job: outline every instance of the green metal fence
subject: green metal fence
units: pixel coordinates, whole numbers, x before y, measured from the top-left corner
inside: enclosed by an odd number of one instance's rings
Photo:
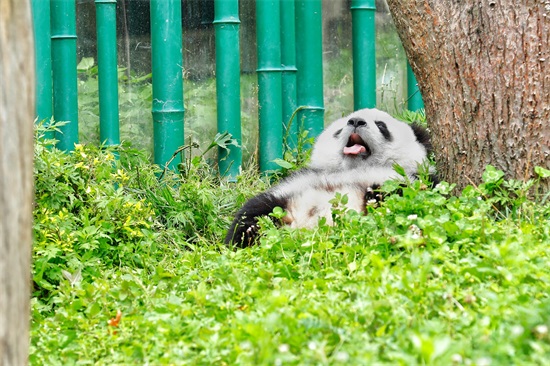
[[[51,73],[52,68],[51,57],[51,36],[50,17],[51,9],[49,1],[32,0],[32,8],[34,23],[36,61],[36,115],[38,121],[49,121],[53,115],[53,106],[52,102],[53,98],[52,80]],[[53,136],[47,136],[47,138],[53,138]]]
[[[77,65],[76,6],[75,1],[51,0],[51,57],[53,85],[53,116],[55,120],[69,122],[60,128],[60,135],[56,136],[59,141],[58,146],[60,149],[70,151],[74,149],[74,144],[78,142],[78,130]],[[47,2],[42,0],[43,3]]]
[[[96,10],[97,48],[98,71],[100,124],[100,142],[108,146],[120,144],[119,113],[117,51],[116,26],[116,0],[95,0]]]
[[[259,105],[259,144],[261,148],[259,152],[259,163],[261,171],[277,170],[277,165],[274,160],[282,157],[283,147],[282,96],[282,73],[283,69],[281,61],[281,38],[280,15],[280,2],[276,0],[257,0],[256,6],[258,67]]]
[[[324,124],[322,30],[322,0],[256,0],[257,65],[259,117],[259,166],[263,172],[278,169],[274,161],[282,157],[286,147],[291,149],[295,148],[298,132],[305,128],[313,138],[322,131]],[[76,55],[76,0],[32,0],[35,29],[37,64],[37,105],[36,114],[39,121],[53,119],[67,122],[56,136],[59,149],[70,151],[78,141],[78,115]],[[183,45],[181,0],[150,0],[153,96],[152,110],[154,129],[154,162],[163,167],[168,164],[174,170],[183,158],[174,155],[184,143]],[[228,133],[241,145],[239,9],[239,0],[214,0],[215,10],[217,116],[217,128],[220,133]],[[115,145],[120,143],[118,111],[118,88],[116,30],[116,0],[95,0],[96,7],[100,121],[100,144]],[[354,101],[355,109],[376,106],[376,57],[375,0],[352,0],[350,8],[352,18]],[[219,173],[232,181],[241,172],[242,152],[239,146],[230,145],[228,149],[219,149]],[[411,110],[423,108],[422,100],[409,65],[408,70],[408,103]],[[292,122],[291,117],[298,108],[300,112]]]
[[[239,31],[240,23],[238,11],[238,0],[215,1],[215,18],[214,22],[216,43],[216,67],[217,109],[217,125],[218,131],[227,132],[235,138],[238,146],[231,145],[226,149],[218,148],[218,164],[220,173],[233,181],[239,173],[242,162],[241,137],[240,60],[240,50]]]
[[[353,65],[354,87],[354,109],[369,108],[374,108],[376,105],[376,67],[375,26],[375,13],[376,11],[375,0],[352,0],[351,4],[352,20],[352,35],[354,62]]]
[[[173,154],[184,144],[184,116],[183,93],[183,70],[182,29],[181,0],[151,0],[151,35],[152,57],[153,91],[153,103],[152,108],[154,128],[154,162],[162,167],[169,162],[170,168],[176,168],[182,160],[180,155],[172,159]]]

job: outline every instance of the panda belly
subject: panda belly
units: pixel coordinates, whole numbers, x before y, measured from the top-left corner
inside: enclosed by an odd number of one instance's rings
[[[347,202],[344,206],[348,209],[361,213],[365,212],[365,196],[363,190],[353,185],[340,186],[337,190],[329,190],[316,187],[312,187],[289,198],[286,209],[287,215],[283,218],[283,222],[293,228],[312,228],[317,226],[319,219],[325,218],[327,224],[332,226],[334,224],[332,214],[333,205],[330,201],[334,199],[337,193],[347,196]]]

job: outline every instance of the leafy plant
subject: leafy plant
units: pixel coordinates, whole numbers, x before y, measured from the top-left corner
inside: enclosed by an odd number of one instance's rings
[[[260,244],[238,251],[219,244],[232,215],[251,194],[266,189],[269,183],[253,169],[245,170],[235,184],[219,180],[206,160],[187,154],[183,173],[167,171],[159,181],[160,169],[149,164],[146,154],[121,145],[116,160],[114,151],[80,144],[72,154],[62,153],[51,147],[51,141],[37,140],[35,155],[36,193],[33,266],[35,285],[32,303],[31,364],[148,364],[434,364],[546,364],[550,359],[550,287],[550,207],[546,196],[534,198],[524,190],[536,187],[536,181],[523,186],[505,179],[499,171],[488,166],[483,184],[453,196],[453,185],[443,182],[431,190],[420,180],[404,186],[390,181],[381,188],[388,195],[382,203],[367,205],[367,216],[344,209],[345,195],[334,199],[333,227],[322,220],[314,230],[278,228],[270,219],[261,220]],[[537,168],[540,179],[547,179],[548,171]]]
[[[320,364],[463,365],[546,364],[550,362],[550,271],[550,193],[537,190],[540,180],[550,178],[549,170],[536,166],[537,178],[526,182],[506,179],[502,171],[487,166],[482,184],[454,193],[452,184],[442,182],[432,189],[421,179],[404,185],[390,180],[380,188],[387,198],[381,203],[368,203],[366,216],[345,209],[346,195],[333,199],[333,226],[322,219],[314,229],[279,228],[268,218],[260,220],[260,244],[237,251],[220,244],[233,215],[249,197],[270,187],[270,178],[258,175],[251,157],[236,182],[228,182],[218,177],[210,152],[237,143],[228,134],[215,135],[213,124],[213,84],[188,83],[201,103],[187,102],[191,136],[184,147],[185,157],[178,173],[151,165],[143,137],[151,127],[148,101],[151,92],[149,76],[127,80],[121,73],[121,114],[123,122],[123,139],[139,143],[106,148],[89,145],[97,122],[97,70],[90,59],[80,63],[82,142],[71,154],[57,151],[48,137],[60,125],[38,126],[35,153],[35,188],[31,349],[30,364]],[[280,162],[284,175],[303,166],[311,139],[304,131],[295,149],[288,149]],[[248,76],[243,99],[254,111],[254,76]],[[255,150],[254,128],[244,129],[243,145],[247,154]],[[406,113],[398,117],[408,121],[425,121],[423,113]],[[333,80],[343,80],[342,91],[349,87],[347,75],[339,73]],[[242,116],[252,126],[257,117],[252,113]],[[278,209],[272,216],[280,219],[285,213]]]
[[[290,136],[291,125],[297,123],[298,118],[297,116],[299,111],[304,109],[304,107],[298,107],[293,113],[286,126],[288,126],[284,133],[283,140],[284,151],[282,159],[275,159],[274,162],[281,168],[275,175],[280,178],[288,176],[292,172],[304,167],[307,163],[309,159],[314,141],[314,137],[309,137],[309,131],[303,128],[303,123],[299,123],[298,132],[296,136]]]

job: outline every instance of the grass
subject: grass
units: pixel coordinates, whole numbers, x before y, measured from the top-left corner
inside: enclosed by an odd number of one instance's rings
[[[366,216],[344,211],[335,201],[334,228],[321,223],[313,230],[280,229],[269,219],[263,220],[259,245],[239,250],[220,244],[234,212],[249,198],[270,185],[249,163],[236,183],[226,183],[215,174],[214,156],[192,146],[208,146],[215,137],[215,80],[185,81],[186,139],[190,151],[180,173],[162,172],[150,164],[152,128],[150,75],[134,76],[129,81],[120,69],[120,109],[122,141],[133,141],[115,150],[94,147],[98,140],[97,68],[91,58],[79,63],[79,116],[81,144],[69,155],[55,150],[49,141],[37,139],[35,154],[36,205],[34,209],[33,284],[30,363],[34,365],[115,364],[236,365],[542,365],[550,364],[550,203],[547,196],[532,195],[541,179],[548,179],[550,172],[536,167],[539,179],[526,182],[503,180],[503,173],[487,166],[483,184],[457,192],[446,182],[430,190],[420,181],[402,189],[402,195],[391,194],[399,188],[390,182],[383,187],[389,198],[378,206],[369,206]],[[395,32],[381,32],[378,44],[378,105],[393,113],[403,110],[403,74],[396,65],[404,66],[404,54]],[[330,121],[352,110],[351,52],[342,49],[324,64],[326,118]],[[257,89],[255,75],[242,75],[242,92],[244,161],[253,161],[257,143]],[[304,164],[304,155],[287,154],[281,164],[285,173]],[[424,119],[423,115],[403,113],[400,119]]]
[[[530,198],[529,194],[550,172],[537,167],[539,179],[527,182],[503,180],[502,173],[488,166],[482,185],[455,192],[447,182],[429,190],[420,180],[402,189],[403,195],[391,195],[398,187],[389,182],[382,189],[390,194],[383,204],[368,207],[368,216],[345,211],[335,204],[335,227],[321,224],[314,230],[278,228],[268,219],[263,220],[259,245],[237,251],[220,244],[233,214],[246,199],[270,185],[252,170],[246,170],[237,183],[229,184],[218,178],[204,159],[189,157],[181,174],[167,172],[159,182],[159,172],[140,151],[121,146],[117,161],[112,151],[81,144],[71,154],[60,153],[46,141],[35,144],[36,198],[34,232],[31,365],[110,364],[275,365],[375,365],[542,365],[550,363],[550,204],[547,197]]]

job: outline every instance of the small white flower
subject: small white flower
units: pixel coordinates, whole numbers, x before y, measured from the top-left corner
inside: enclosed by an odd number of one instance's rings
[[[339,352],[337,352],[334,357],[336,361],[340,362],[344,362],[344,363],[348,361],[349,359],[349,355],[347,352],[341,351]]]
[[[479,366],[490,366],[492,362],[491,358],[487,357],[482,357],[478,359],[476,363]]]
[[[418,215],[414,214],[412,214],[407,217],[409,220],[416,220],[418,217]]]
[[[463,362],[463,359],[461,355],[459,354],[453,354],[451,357],[452,362],[458,364]]]
[[[542,325],[537,325],[533,330],[534,335],[539,339],[541,339],[548,335],[549,330],[547,325],[541,324]]]
[[[289,352],[290,348],[288,344],[280,344],[278,348],[279,352],[284,353]]]
[[[422,231],[417,225],[413,224],[410,226],[409,227],[409,231],[412,239],[419,239],[421,236],[422,238]]]
[[[524,328],[520,325],[516,325],[512,327],[511,331],[512,335],[516,337],[522,335],[524,331]]]

